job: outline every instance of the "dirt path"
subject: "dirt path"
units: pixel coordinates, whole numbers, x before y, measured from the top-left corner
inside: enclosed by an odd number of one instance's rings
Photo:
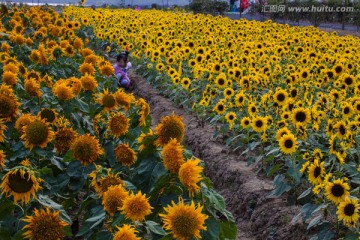
[[[252,168],[247,165],[245,157],[233,153],[222,144],[213,139],[214,130],[210,125],[206,124],[202,127],[193,116],[183,109],[176,106],[159,92],[147,83],[144,79],[130,71],[129,76],[136,83],[137,87],[134,91],[135,96],[144,98],[149,103],[154,126],[159,122],[162,116],[172,115],[172,112],[183,117],[183,120],[186,125],[185,140],[185,145],[192,150],[193,154],[204,161],[206,166],[206,175],[211,178],[214,183],[216,190],[224,196],[226,203],[227,209],[233,213],[236,219],[239,233],[238,238],[242,240],[262,239],[290,239],[294,240],[306,239],[304,226],[300,223],[290,224],[292,218],[299,212],[299,208],[295,206],[291,207],[287,206],[284,199],[267,198],[269,191],[273,189],[271,180],[262,178],[256,174]]]

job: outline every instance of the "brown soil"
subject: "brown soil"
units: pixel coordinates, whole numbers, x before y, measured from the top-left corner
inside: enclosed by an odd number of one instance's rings
[[[130,71],[129,76],[137,85],[133,92],[135,96],[144,98],[149,104],[151,108],[151,114],[153,121],[152,128],[160,121],[161,117],[174,113],[183,117],[183,121],[186,125],[185,140],[185,145],[192,150],[193,154],[204,161],[206,166],[206,175],[211,178],[217,191],[225,198],[227,209],[233,213],[238,227],[238,239],[287,239],[298,240],[307,239],[305,227],[301,222],[291,223],[292,218],[299,213],[299,207],[295,206],[290,207],[286,205],[285,199],[267,197],[269,193],[273,188],[272,181],[257,175],[252,167],[247,165],[246,160],[246,156],[240,156],[228,149],[224,145],[213,138],[214,128],[208,124],[203,125],[198,122],[195,117],[190,114],[184,109],[176,106],[159,92],[151,86],[141,77]]]

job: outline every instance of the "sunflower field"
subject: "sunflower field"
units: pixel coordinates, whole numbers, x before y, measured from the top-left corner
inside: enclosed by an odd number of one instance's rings
[[[47,7],[7,7],[1,6],[0,36],[1,40],[0,64],[1,68],[0,95],[0,239],[32,239],[43,240],[72,239],[165,239],[236,239],[237,231],[232,214],[226,210],[223,197],[214,190],[210,179],[203,175],[204,164],[182,145],[185,127],[181,117],[174,114],[163,118],[152,132],[151,128],[150,108],[146,101],[115,87],[114,69],[110,62],[89,47],[94,45],[86,35],[84,28],[88,22],[73,20]],[[113,47],[113,51],[121,51],[122,46]]]
[[[306,223],[309,231],[315,228],[319,231],[318,239],[329,239],[333,237],[355,238],[359,233],[359,208],[360,164],[359,159],[360,95],[360,39],[352,36],[338,36],[335,32],[330,34],[313,27],[292,27],[268,21],[264,22],[241,20],[233,21],[225,17],[153,10],[145,11],[76,8],[70,7],[65,9],[65,15],[88,26],[94,36],[92,40],[111,53],[115,50],[114,46],[129,47],[139,74],[179,105],[187,106],[199,120],[211,122],[217,129],[215,135],[235,151],[245,156],[250,164],[256,164],[258,171],[274,179],[275,189],[269,194],[278,198],[286,193],[288,205],[302,204],[300,215],[294,217],[293,222],[301,219]]]

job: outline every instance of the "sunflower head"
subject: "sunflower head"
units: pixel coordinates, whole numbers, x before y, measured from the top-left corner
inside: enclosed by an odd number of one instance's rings
[[[21,137],[21,139],[25,140],[25,147],[30,148],[30,151],[33,147],[37,147],[37,146],[42,148],[46,147],[48,143],[52,141],[54,134],[52,130],[45,121],[44,119],[41,119],[38,117],[31,122],[23,127],[23,134]]]
[[[342,179],[335,179],[334,181],[330,182],[330,181],[326,183],[325,190],[325,196],[336,205],[340,203],[345,200],[345,198],[349,196],[350,194],[349,192],[350,188],[348,184]]]
[[[39,184],[42,180],[42,179],[36,177],[33,171],[25,167],[16,167],[4,175],[2,183],[0,187],[4,196],[6,193],[6,197],[13,196],[15,204],[19,201],[21,201],[23,205],[29,203],[31,197],[35,198],[36,197],[35,193],[41,188]]]
[[[359,217],[359,204],[357,199],[355,198],[346,197],[344,201],[341,202],[337,208],[337,213],[339,221],[343,221],[346,226],[350,227],[354,227],[357,225]]]
[[[296,139],[294,135],[290,133],[282,136],[279,141],[280,150],[285,154],[290,154],[295,153],[298,147]]]
[[[75,132],[72,128],[68,128],[62,127],[58,129],[58,130],[55,134],[55,145],[56,151],[59,155],[60,154],[67,152],[70,148],[74,140],[76,139],[77,135],[76,130]]]
[[[109,93],[108,89],[105,89],[103,93],[98,94],[97,102],[101,105],[103,106],[105,111],[110,111],[117,108],[117,102],[115,97],[114,94],[110,93]]]
[[[95,89],[96,87],[97,89],[98,84],[94,77],[90,75],[87,73],[85,73],[80,79],[82,87],[86,90],[91,90],[91,91]]]
[[[132,226],[127,224],[123,224],[121,227],[117,227],[117,230],[115,234],[114,235],[113,240],[125,240],[123,239],[132,240],[140,240],[140,238],[136,236],[136,234],[138,231]]]
[[[39,112],[39,116],[42,120],[43,119],[48,123],[53,123],[55,122],[57,118],[57,114],[55,110],[51,109],[44,108]]]
[[[203,179],[202,175],[203,167],[199,165],[201,160],[197,159],[191,159],[182,164],[179,170],[179,178],[181,183],[187,187],[190,196],[193,197],[196,192],[197,194],[200,190],[200,186],[197,184]]]
[[[165,230],[170,231],[175,239],[190,239],[193,237],[197,239],[201,238],[200,234],[200,230],[207,230],[206,226],[204,226],[205,220],[209,217],[201,212],[203,208],[199,203],[196,209],[195,204],[192,200],[191,205],[185,205],[182,199],[177,205],[172,200],[172,205],[164,208],[166,214],[159,214],[163,221]]]
[[[170,142],[172,138],[176,139],[178,143],[181,143],[184,137],[185,128],[185,124],[182,122],[182,118],[181,117],[174,114],[171,116],[162,117],[160,123],[156,126],[155,130],[155,134],[158,135],[158,139],[154,143],[158,146],[163,146],[169,142]]]
[[[119,144],[115,149],[115,155],[117,160],[122,164],[126,166],[131,166],[135,163],[136,159],[136,153],[132,148],[128,147],[130,146],[126,143],[122,144]]]
[[[112,216],[117,212],[119,211],[117,210],[123,206],[124,199],[125,200],[128,196],[128,192],[121,185],[117,185],[115,186],[110,186],[106,192],[105,192],[103,197],[102,204],[104,208],[108,213],[111,217]]]
[[[26,232],[25,231],[23,235],[25,239],[37,239],[42,240],[57,239],[61,239],[65,236],[64,233],[63,228],[69,224],[60,219],[59,215],[60,211],[51,212],[49,208],[45,209],[41,209],[40,211],[37,209],[34,210],[34,216],[28,216],[22,220],[27,223],[23,228]]]
[[[95,161],[103,152],[99,143],[95,138],[94,136],[90,136],[90,134],[86,134],[78,137],[74,140],[70,148],[73,152],[75,158],[79,160],[83,165],[86,165],[90,163]]]
[[[140,190],[137,194],[131,193],[123,202],[123,206],[119,209],[121,213],[125,215],[125,217],[133,221],[133,222],[138,221],[143,221],[145,218],[145,216],[149,215],[151,212],[152,207],[149,203],[148,198],[146,198],[146,195],[141,193],[141,191]]]
[[[184,162],[184,159],[183,154],[184,150],[182,146],[177,140],[178,139],[171,139],[163,148],[161,154],[163,159],[164,167],[169,171],[172,173],[178,173],[181,166]]]

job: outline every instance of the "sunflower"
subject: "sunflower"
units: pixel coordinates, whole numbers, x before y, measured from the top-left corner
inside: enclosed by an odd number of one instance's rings
[[[336,136],[340,138],[341,139],[346,139],[348,137],[349,131],[347,125],[344,121],[340,121],[338,122],[333,126],[337,131]]]
[[[122,185],[117,185],[115,186],[109,186],[108,190],[105,192],[103,197],[102,204],[105,210],[106,211],[107,211],[110,216],[113,216],[123,205],[124,200],[128,197],[128,192],[124,189]]]
[[[29,203],[31,197],[36,198],[35,192],[41,189],[39,183],[43,180],[36,177],[34,173],[29,169],[25,167],[16,167],[5,174],[2,180],[0,187],[2,190],[2,195],[6,194],[6,197],[13,196],[15,204],[19,201],[23,204]]]
[[[128,132],[129,124],[129,119],[124,115],[120,112],[116,112],[118,113],[112,113],[108,122],[108,129],[110,130],[110,134],[115,137],[119,137],[127,133]]]
[[[215,79],[215,84],[218,86],[216,87],[223,88],[227,86],[227,82],[226,75],[224,73],[220,73]]]
[[[327,199],[331,200],[334,204],[338,205],[340,203],[345,200],[345,198],[349,196],[350,194],[349,192],[350,188],[348,184],[342,179],[336,179],[332,182],[327,182],[325,188],[325,194],[327,198]]]
[[[133,221],[133,222],[138,221],[142,221],[146,218],[144,217],[148,215],[152,212],[151,211],[152,208],[145,194],[143,195],[142,196],[141,191],[140,190],[137,194],[131,193],[123,202],[123,206],[119,209],[121,213],[125,215],[125,217]]]
[[[77,137],[78,136],[76,131],[75,131],[71,128],[60,128],[55,134],[55,145],[56,151],[59,155],[60,154],[67,152],[70,149],[73,142]]]
[[[90,163],[95,161],[103,152],[99,143],[95,138],[94,136],[90,136],[90,134],[86,134],[78,137],[74,140],[72,144],[70,149],[72,150],[75,158],[79,160],[81,164],[86,165]]]
[[[344,224],[350,227],[355,227],[358,222],[359,216],[358,211],[359,213],[359,204],[357,199],[356,198],[352,198],[346,197],[344,201],[343,201],[338,205],[337,210],[338,220],[344,222]]]
[[[257,109],[255,102],[254,104],[253,102],[249,104],[248,107],[248,112],[250,116],[254,116],[258,111],[258,107]]]
[[[85,90],[89,90],[91,91],[95,89],[96,87],[97,89],[98,84],[94,77],[86,73],[85,72],[85,76],[84,74],[80,79],[80,81],[83,89],[84,88]]]
[[[71,99],[75,97],[75,96],[71,87],[66,84],[66,82],[56,82],[52,88],[52,91],[54,95],[55,96],[61,100],[66,101]]]
[[[276,91],[273,98],[274,98],[274,100],[278,105],[282,106],[286,101],[288,97],[288,95],[286,91],[282,89],[280,89]]]
[[[2,80],[7,84],[13,86],[17,83],[17,74],[10,71],[4,71],[2,76]]]
[[[94,54],[91,54],[87,56],[84,58],[84,63],[93,64],[91,65],[96,65],[98,57]]]
[[[292,120],[294,125],[296,125],[298,123],[305,125],[311,121],[311,119],[310,110],[302,107],[294,109],[293,108],[292,115]]]
[[[163,148],[161,154],[163,159],[164,167],[169,171],[172,173],[178,173],[181,166],[184,162],[184,159],[183,154],[184,150],[182,146],[177,140],[178,139],[171,139]]]
[[[244,117],[242,118],[240,123],[243,128],[249,128],[251,125],[251,119],[248,117]]]
[[[117,230],[114,236],[113,235],[113,240],[140,240],[142,239],[136,236],[137,230],[132,227],[132,226],[127,224],[123,224],[121,228],[119,227],[117,227]]]
[[[114,94],[116,101],[116,102],[126,110],[129,110],[130,108],[131,103],[134,101],[134,98],[132,94],[129,94],[125,93],[123,89],[118,89]]]
[[[84,63],[80,65],[79,69],[79,73],[80,72],[84,75],[88,74],[89,75],[94,75],[95,71],[95,70],[94,66],[90,63],[88,63],[84,62]]]
[[[0,118],[3,118],[10,121],[11,117],[16,116],[19,110],[18,108],[20,104],[17,99],[15,95],[13,94],[11,89],[7,89],[5,85],[2,85],[0,89]]]
[[[54,240],[61,239],[65,237],[64,233],[63,228],[69,224],[60,219],[59,215],[60,211],[51,212],[49,208],[46,208],[41,210],[35,209],[34,212],[34,216],[27,216],[22,220],[27,223],[23,228],[24,232],[23,235],[25,239],[49,240]]]
[[[137,102],[137,104],[139,107],[138,116],[139,114],[139,125],[141,126],[145,126],[146,124],[146,118],[150,113],[150,107],[146,101],[142,98],[139,98]]]
[[[234,90],[232,88],[228,87],[229,88],[224,89],[223,94],[224,94],[224,98],[226,99],[230,99],[234,94]]]
[[[73,41],[73,45],[75,49],[81,49],[83,46],[83,42],[81,38],[78,37],[74,39],[76,40]]]
[[[114,74],[114,69],[110,64],[106,64],[104,65],[100,68],[101,75],[102,74],[104,76],[110,76]]]
[[[189,90],[190,84],[191,84],[191,80],[188,78],[182,78],[181,80],[181,84],[184,89]]]
[[[54,136],[54,133],[47,123],[43,120],[38,117],[31,122],[23,127],[23,134],[21,137],[22,140],[25,140],[25,146],[26,148],[30,148],[31,151],[33,147],[37,147],[37,146],[42,148],[46,147],[49,142],[51,142]]]
[[[267,119],[264,117],[260,116],[256,116],[256,117],[252,119],[251,124],[252,127],[254,131],[258,133],[262,133],[266,131],[267,127]]]
[[[354,113],[354,109],[352,105],[348,103],[343,103],[342,106],[342,115],[343,119],[347,119],[351,118],[351,117]]]
[[[108,89],[104,89],[103,93],[100,93],[96,96],[98,97],[96,101],[98,103],[105,108],[103,110],[107,112],[117,108],[118,105],[114,95],[115,94],[109,93]]]
[[[285,154],[291,154],[295,152],[296,152],[298,145],[297,147],[297,142],[295,137],[294,135],[290,133],[291,134],[286,134],[281,137],[279,141],[280,150]]]
[[[107,173],[106,174],[105,176],[101,175],[102,171],[104,168],[100,166],[95,164],[96,169],[89,174],[88,175],[91,180],[91,184],[90,184],[94,189],[98,196],[102,198],[104,194],[108,189],[111,186],[115,186],[120,185],[125,186],[125,184],[121,179],[119,176],[120,172],[119,172],[115,174],[111,173],[111,169],[109,168],[105,169]]]
[[[229,123],[230,127],[231,130],[236,120],[236,113],[234,112],[230,112],[226,114],[225,118],[228,123]]]
[[[219,101],[215,106],[213,109],[213,111],[214,111],[219,115],[221,115],[225,113],[226,111],[226,107],[223,101]]]
[[[42,92],[40,90],[40,84],[33,78],[29,78],[31,79],[25,79],[24,82],[24,86],[25,90],[29,95],[33,97],[40,98],[42,96]]]
[[[315,159],[313,163],[311,163],[308,169],[308,178],[311,184],[312,183],[313,185],[317,185],[323,182],[323,178],[325,174],[324,162],[319,162],[319,159]]]
[[[204,226],[205,220],[209,217],[201,212],[204,207],[199,204],[195,208],[195,204],[192,200],[190,205],[185,205],[182,199],[177,205],[173,200],[172,202],[172,206],[168,206],[164,208],[166,214],[159,214],[163,221],[165,230],[170,231],[175,239],[187,240],[192,238],[199,239],[201,238],[200,234],[200,230],[207,230],[206,226]]]
[[[182,121],[182,117],[178,116],[173,113],[173,115],[171,116],[162,117],[159,124],[156,127],[154,132],[158,137],[154,144],[157,146],[163,146],[167,144],[172,138],[176,139],[178,143],[181,143],[184,137],[185,128],[185,124]]]
[[[126,166],[131,166],[135,163],[136,159],[136,153],[132,148],[128,147],[130,146],[126,143],[122,144],[119,144],[115,149],[115,155],[117,160],[122,164]]]
[[[158,72],[162,72],[165,68],[164,64],[162,63],[157,63],[156,68],[156,69]]]
[[[5,160],[6,156],[3,150],[0,150],[0,170],[4,170],[3,169],[5,166]]]
[[[38,115],[41,119],[43,119],[48,123],[54,123],[57,119],[57,115],[56,111],[52,109],[42,108]]]
[[[286,134],[291,134],[291,132],[287,127],[283,127],[279,129],[276,134],[276,140],[279,141],[280,141],[281,137]]]
[[[182,164],[179,170],[179,177],[180,181],[183,185],[187,187],[190,196],[193,197],[196,192],[197,194],[200,190],[200,186],[197,184],[203,179],[202,175],[203,167],[199,165],[200,161],[199,159],[191,159]]]

